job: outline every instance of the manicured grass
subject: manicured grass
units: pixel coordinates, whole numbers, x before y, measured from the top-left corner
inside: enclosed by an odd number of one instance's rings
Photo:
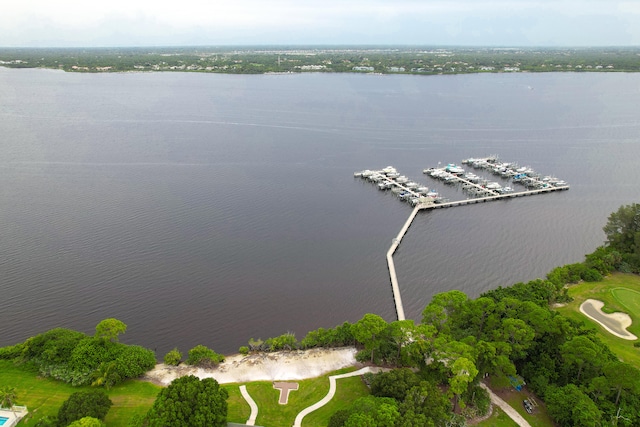
[[[296,416],[305,408],[321,400],[327,393],[329,389],[329,376],[352,371],[356,368],[346,368],[317,378],[297,381],[300,389],[290,392],[288,402],[285,406],[278,403],[279,391],[273,388],[272,382],[255,382],[246,384],[248,392],[257,403],[259,410],[256,424],[265,427],[293,426]],[[304,427],[323,427],[327,425],[328,418],[337,410],[346,407],[358,398],[369,394],[368,389],[363,385],[358,387],[358,382],[362,383],[359,376],[337,380],[337,395],[323,408],[305,417],[303,423]],[[245,422],[249,415],[245,419],[237,420],[229,418],[229,421]]]
[[[497,406],[493,406],[493,411],[491,416],[487,419],[474,425],[477,427],[518,427],[518,424],[514,421],[503,411]]]
[[[107,415],[105,421],[108,426],[127,426],[132,417],[136,415],[144,416],[152,406],[161,388],[148,382],[133,380],[129,380],[106,391],[113,403],[113,405]]]
[[[37,372],[16,366],[10,361],[0,360],[0,384],[15,387],[17,395],[17,404],[28,406],[29,415],[20,424],[32,425],[44,416],[55,416],[62,403],[74,392],[90,389],[87,387],[73,387],[68,384],[48,378],[39,377]],[[145,414],[152,405],[160,388],[150,383],[138,381],[128,381],[111,389],[107,393],[114,404],[109,411],[105,420],[110,427],[126,427],[131,417],[137,414]]]
[[[68,384],[48,378],[41,378],[36,371],[13,365],[11,361],[0,360],[0,384],[16,388],[17,396],[16,404],[28,406],[29,414],[20,424],[33,425],[44,416],[55,416],[63,402],[74,392],[90,389],[90,387],[74,387]],[[290,392],[288,405],[278,404],[279,391],[273,388],[272,382],[256,382],[247,384],[247,389],[260,408],[256,424],[266,427],[292,426],[296,415],[303,409],[322,399],[329,390],[329,376],[352,371],[356,368],[347,368],[317,378],[299,381],[299,390]],[[132,417],[147,414],[161,388],[150,383],[136,380],[129,380],[106,391],[113,403],[104,422],[110,427],[126,427]],[[347,407],[358,398],[370,394],[360,376],[338,379],[336,395],[326,406],[305,417],[303,424],[306,427],[326,426],[331,415],[336,411]],[[228,407],[228,418],[230,422],[245,423],[250,415],[250,407],[241,395],[238,384],[222,385],[229,392]]]
[[[615,288],[611,290],[611,291],[615,299],[628,310],[625,311],[628,313],[640,313],[640,292],[635,291],[631,289],[625,288]]]
[[[370,394],[369,390],[362,380],[360,376],[338,379],[336,383],[337,385],[336,393],[333,399],[325,406],[311,413],[304,418],[302,423],[303,427],[320,426],[324,427],[328,425],[329,420],[333,414],[339,410],[348,408],[357,398],[366,396]]]
[[[617,312],[627,313],[632,318],[632,324],[627,330],[635,335],[640,337],[640,311],[630,309],[627,304],[632,308],[639,304],[637,292],[640,292],[640,276],[629,274],[615,273],[600,282],[586,282],[571,286],[568,290],[570,296],[575,300],[563,307],[557,308],[558,311],[566,316],[584,323],[597,331],[598,335],[620,359],[640,369],[640,348],[633,347],[634,341],[626,340],[616,337],[605,330],[596,323],[579,312],[579,306],[588,298],[604,301],[603,311],[608,313]],[[615,296],[624,294],[624,305]],[[631,290],[633,294],[630,302],[626,301]]]
[[[227,420],[231,422],[243,424],[248,420],[251,411],[249,406],[245,399],[242,396],[238,384],[226,384],[220,386],[229,392],[229,398],[227,399],[228,407]]]

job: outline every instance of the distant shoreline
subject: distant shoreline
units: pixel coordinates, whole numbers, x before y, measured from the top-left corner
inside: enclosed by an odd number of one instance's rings
[[[640,72],[640,47],[556,48],[537,47],[515,48],[486,47],[392,46],[377,47],[373,46],[300,46],[296,47],[268,46],[226,46],[222,47],[148,47],[126,48],[0,48],[0,66],[11,68],[45,68],[84,73],[169,71],[239,74],[347,73],[385,75],[407,74],[418,75],[540,72]]]

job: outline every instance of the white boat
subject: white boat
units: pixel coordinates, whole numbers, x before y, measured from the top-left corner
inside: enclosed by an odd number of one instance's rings
[[[458,166],[454,164],[449,164],[445,167],[445,171],[449,172],[450,173],[458,175],[458,174],[462,174],[466,171],[463,168]]]

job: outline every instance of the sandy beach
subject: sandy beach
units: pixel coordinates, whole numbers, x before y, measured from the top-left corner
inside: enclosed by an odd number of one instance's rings
[[[288,351],[269,353],[257,353],[244,356],[239,354],[227,356],[225,362],[212,369],[199,368],[187,365],[171,366],[163,364],[159,364],[145,375],[143,379],[165,387],[175,379],[187,375],[194,375],[199,378],[215,378],[220,384],[233,383],[241,383],[255,381],[279,381],[298,380],[316,377],[343,368],[351,366],[360,366],[355,357],[356,349],[351,347],[332,349],[313,349],[302,351]]]

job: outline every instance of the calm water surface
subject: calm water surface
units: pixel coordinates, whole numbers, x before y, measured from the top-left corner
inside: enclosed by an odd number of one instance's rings
[[[623,204],[640,202],[640,116],[640,74],[502,74],[453,76],[285,75],[236,76],[175,73],[139,74],[71,74],[42,70],[0,70],[0,293],[0,345],[13,344],[52,327],[63,326],[91,333],[98,322],[107,317],[121,318],[129,327],[122,340],[156,349],[159,359],[174,346],[185,352],[199,343],[224,353],[234,352],[250,338],[264,338],[292,331],[301,339],[307,331],[358,319],[369,311],[393,321],[395,314],[385,254],[412,208],[354,176],[353,171],[394,165],[402,173],[455,199],[466,196],[423,175],[423,168],[492,153],[570,182],[570,191],[418,214],[395,257],[407,317],[417,319],[433,294],[455,288],[475,297],[486,290],[544,276],[552,267],[578,261],[604,241],[603,227],[609,214]]]

